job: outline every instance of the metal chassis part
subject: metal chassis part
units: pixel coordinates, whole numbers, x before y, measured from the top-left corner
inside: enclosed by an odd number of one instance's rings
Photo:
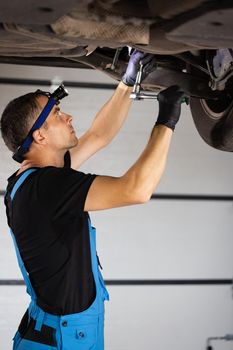
[[[178,70],[177,71],[170,68],[163,67],[159,67],[147,77],[142,84],[142,89],[152,91],[158,92],[163,89],[172,85],[179,85],[187,95],[199,98],[208,99],[212,99],[218,97],[218,92],[211,89],[208,84],[209,80],[206,74],[206,78],[201,76],[200,77]],[[120,81],[127,67],[127,62],[123,60],[119,57],[115,67],[112,66],[113,58],[96,51],[89,55],[76,58],[55,58],[54,60],[50,59],[36,58],[17,58],[0,56],[0,63],[24,64],[46,66],[50,66],[80,68],[93,68],[103,72],[116,80]]]

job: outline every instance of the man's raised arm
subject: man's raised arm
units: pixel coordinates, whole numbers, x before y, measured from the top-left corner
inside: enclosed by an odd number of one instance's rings
[[[85,211],[99,210],[117,207],[134,204],[144,203],[148,201],[153,193],[160,180],[165,168],[169,148],[171,139],[175,126],[179,119],[181,108],[181,102],[184,94],[178,86],[173,86],[161,92],[158,96],[159,104],[159,114],[155,126],[152,131],[151,136],[147,145],[139,158],[127,172],[122,176],[117,178],[105,176],[98,176],[93,182],[88,193],[85,204]]]
[[[155,60],[153,55],[140,52],[135,50],[130,58],[127,69],[122,79],[113,95],[98,112],[91,126],[84,135],[80,137],[78,146],[70,151],[71,157],[71,167],[74,169],[78,169],[82,163],[83,163],[91,156],[99,150],[108,145],[119,131],[127,117],[129,109],[131,105],[130,93],[132,92],[132,86],[134,85],[139,66],[139,62],[142,61],[146,69],[144,72],[143,79],[155,68]]]

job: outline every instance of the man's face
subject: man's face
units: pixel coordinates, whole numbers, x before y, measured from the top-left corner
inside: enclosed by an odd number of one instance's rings
[[[62,150],[66,150],[70,149],[74,147],[78,144],[78,139],[76,135],[75,131],[71,123],[72,122],[72,118],[70,115],[63,113],[60,109],[58,105],[54,105],[53,109],[52,109],[47,118],[43,126],[43,133],[46,139],[47,146],[51,147],[54,149]],[[40,96],[36,99],[41,108],[44,108],[49,99],[45,96]]]

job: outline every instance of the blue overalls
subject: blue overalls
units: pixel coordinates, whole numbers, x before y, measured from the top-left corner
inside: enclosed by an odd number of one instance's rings
[[[59,316],[44,312],[36,303],[37,298],[34,290],[23,262],[12,230],[10,230],[15,246],[18,262],[20,268],[27,288],[27,292],[31,297],[31,302],[28,309],[29,321],[31,319],[35,320],[35,330],[40,332],[43,324],[56,329],[56,346],[46,345],[22,338],[19,332],[17,331],[13,340],[13,350],[50,350],[54,349],[63,350],[104,350],[104,301],[109,300],[109,296],[105,286],[104,281],[98,266],[99,264],[96,252],[96,235],[95,228],[91,226],[91,223],[89,219],[90,248],[91,250],[92,270],[96,287],[96,296],[94,301],[89,308],[82,312],[78,313]],[[16,192],[20,186],[32,172],[36,171],[36,169],[28,169],[19,179],[14,186],[11,193],[11,198],[12,202]]]

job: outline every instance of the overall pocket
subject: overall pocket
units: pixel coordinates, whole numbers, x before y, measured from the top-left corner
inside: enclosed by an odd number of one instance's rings
[[[67,326],[61,328],[62,349],[65,350],[77,349],[78,350],[92,350],[96,349],[98,334],[98,321],[96,322],[90,323],[82,322],[82,320],[78,321],[80,322],[73,325],[69,325],[69,320]]]
[[[82,350],[90,350],[95,349],[97,341],[97,337],[98,331],[97,326],[98,325],[94,324],[87,325],[81,325],[77,327],[76,326],[75,334],[77,349]]]

